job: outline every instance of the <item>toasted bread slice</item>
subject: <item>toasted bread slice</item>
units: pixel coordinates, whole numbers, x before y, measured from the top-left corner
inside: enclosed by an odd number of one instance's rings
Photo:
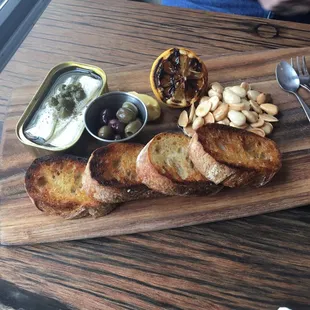
[[[96,217],[105,215],[112,211],[117,206],[113,204],[104,205],[86,194],[82,187],[82,175],[86,167],[87,159],[71,156],[60,156],[54,157],[50,156],[46,156],[41,158],[36,159],[27,170],[25,178],[25,184],[26,190],[29,196],[38,209],[49,214],[58,215],[68,219],[80,218],[89,215]]]
[[[160,133],[153,138],[144,148],[139,155],[137,161],[137,173],[142,182],[154,190],[167,195],[179,195],[181,196],[193,194],[207,194],[219,191],[222,188],[210,182],[197,170],[195,168],[189,157],[188,150],[190,139],[182,134],[174,133]]]
[[[118,203],[137,199],[141,199],[159,196],[142,183],[137,177],[136,170],[136,160],[138,155],[143,148],[143,144],[123,143],[113,143],[95,150],[92,154],[88,162],[87,167],[83,176],[83,187],[87,193],[96,199],[105,203]]]
[[[195,166],[205,177],[216,184],[223,183],[223,185],[230,187],[237,187],[246,185],[261,186],[269,182],[281,167],[281,155],[275,143],[271,140],[247,131],[223,125],[215,124],[209,124],[198,129],[192,138],[189,149],[189,155]]]

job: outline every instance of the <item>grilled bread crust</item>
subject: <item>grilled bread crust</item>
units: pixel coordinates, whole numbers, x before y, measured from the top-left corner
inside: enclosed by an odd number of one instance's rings
[[[162,133],[155,136],[143,149],[140,153],[137,160],[137,174],[144,184],[156,191],[160,192],[167,195],[177,195],[181,196],[190,195],[204,195],[218,192],[222,187],[216,185],[209,181],[199,172],[195,168],[188,155],[189,138],[182,134],[172,133]]]
[[[39,210],[49,214],[62,216],[67,219],[72,219],[84,217],[90,215],[96,217],[105,215],[112,211],[118,205],[114,204],[103,204],[86,194],[82,187],[82,176],[86,167],[87,160],[83,158],[68,155],[64,156],[47,156],[36,159],[27,170],[25,177],[25,188],[30,198]]]
[[[159,196],[161,195],[153,191],[143,184],[136,174],[136,160],[138,155],[143,148],[143,144],[125,143],[113,143],[95,150],[89,159],[82,181],[84,190],[95,199],[105,203],[119,203],[139,199],[151,198]]]
[[[209,124],[198,129],[191,140],[189,148],[189,155],[195,166],[207,179],[217,184],[221,183],[225,186],[232,187],[237,187],[249,185],[258,187],[267,184],[281,167],[281,155],[275,143],[271,140],[247,131],[219,124]]]

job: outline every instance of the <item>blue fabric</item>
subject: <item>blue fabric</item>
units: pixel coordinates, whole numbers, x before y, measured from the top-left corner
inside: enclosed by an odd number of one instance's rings
[[[174,6],[186,8],[198,9],[216,12],[235,14],[251,16],[269,18],[270,12],[263,9],[259,3],[255,0],[162,0],[162,5]]]

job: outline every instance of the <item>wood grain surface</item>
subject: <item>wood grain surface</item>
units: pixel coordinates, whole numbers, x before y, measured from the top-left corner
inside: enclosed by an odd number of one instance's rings
[[[2,186],[3,203],[0,212],[0,244],[23,244],[80,239],[95,237],[117,235],[170,228],[241,217],[296,207],[310,203],[310,191],[308,185],[310,181],[310,136],[305,134],[310,128],[309,123],[302,109],[294,97],[282,91],[274,79],[274,68],[281,59],[287,59],[299,54],[310,55],[310,48],[302,49],[281,49],[251,54],[234,55],[205,61],[209,71],[210,81],[219,81],[226,85],[238,85],[244,80],[259,81],[251,84],[253,88],[272,95],[273,101],[281,111],[279,124],[274,124],[275,128],[271,138],[277,142],[283,157],[283,167],[270,184],[258,189],[227,189],[211,197],[175,197],[147,200],[140,200],[122,204],[108,216],[97,219],[87,218],[71,221],[66,221],[56,216],[47,216],[36,209],[28,198],[23,187],[25,171],[36,156],[26,149],[15,136],[14,131],[17,120],[34,94],[33,89],[24,87],[15,90],[4,127]],[[109,90],[135,90],[145,93],[150,93],[149,77],[150,65],[144,65],[142,69],[125,71],[108,75]],[[171,109],[163,106],[163,117],[160,122],[149,124],[137,138],[137,142],[147,143],[156,133],[172,130],[178,130],[176,122],[181,110]],[[98,146],[91,143],[91,138],[86,132],[77,150],[92,151]],[[310,94],[304,93],[305,100],[310,99]],[[79,151],[75,155],[88,155]],[[14,179],[11,178],[14,170]]]
[[[116,309],[174,309],[229,309],[238,310],[277,309],[285,306],[295,310],[308,310],[309,306],[310,268],[309,251],[310,217],[307,209],[301,208],[286,212],[280,212],[238,220],[227,221],[164,231],[73,242],[54,243],[43,245],[1,248],[0,265],[1,278],[0,283],[0,301],[15,309],[38,310],[45,309],[50,310],[85,309],[89,310]]]
[[[309,229],[310,217],[308,208],[298,208],[266,215],[163,231],[82,241],[55,243],[44,245],[12,247],[0,247],[0,309],[48,310],[53,309],[236,309],[278,309],[281,305],[294,309],[309,309],[310,273],[310,233]],[[243,17],[183,10],[122,1],[93,0],[81,1],[53,0],[48,8],[0,76],[0,127],[13,90],[23,85],[35,85],[33,91],[49,69],[58,63],[69,59],[100,65],[110,74],[122,67],[151,61],[163,50],[173,43],[195,49],[199,54],[216,56],[237,51],[254,51],[272,48],[309,46],[310,26],[306,25]],[[14,169],[9,180],[14,180]],[[167,31],[173,35],[166,36]],[[19,195],[17,188],[15,198]]]

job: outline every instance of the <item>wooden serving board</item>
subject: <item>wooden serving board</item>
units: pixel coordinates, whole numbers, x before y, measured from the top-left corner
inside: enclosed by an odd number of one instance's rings
[[[302,49],[283,49],[251,54],[240,54],[212,59],[204,57],[208,69],[210,81],[219,81],[226,85],[234,85],[246,80],[253,83],[253,88],[264,92],[271,93],[274,101],[280,108],[280,122],[276,125],[271,138],[276,141],[283,155],[283,167],[269,184],[261,188],[226,189],[212,197],[174,197],[130,202],[122,205],[106,217],[97,219],[89,218],[67,221],[55,216],[48,216],[42,213],[33,206],[26,194],[23,185],[24,172],[35,157],[18,141],[15,135],[14,128],[19,117],[36,90],[39,84],[17,88],[13,95],[4,127],[1,150],[2,162],[1,172],[0,243],[5,245],[24,244],[79,239],[132,233],[170,228],[242,217],[291,208],[310,203],[310,125],[295,97],[282,91],[276,83],[274,74],[275,66],[280,60],[301,55],[310,56],[310,48]],[[119,90],[151,93],[148,76],[151,64],[135,66],[108,73],[108,82],[110,90]],[[180,111],[165,108],[161,121],[148,126],[139,140],[145,142],[158,132],[176,129],[176,120]],[[89,143],[88,153],[94,146],[90,138],[87,134],[83,140]],[[300,90],[301,94],[310,105],[310,94]]]

